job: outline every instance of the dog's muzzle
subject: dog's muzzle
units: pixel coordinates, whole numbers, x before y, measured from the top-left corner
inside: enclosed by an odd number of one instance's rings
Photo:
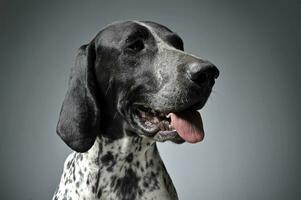
[[[209,95],[217,77],[219,76],[219,70],[210,62],[201,62],[194,61],[185,65],[186,73],[184,78],[184,74],[181,80],[178,76],[176,81],[182,80],[190,83],[185,86],[185,85],[180,88],[171,85],[170,88],[178,89],[180,93],[176,95],[169,91],[170,97],[156,100],[161,104],[152,105],[146,104],[139,105],[135,109],[134,122],[142,129],[146,136],[152,137],[157,141],[163,141],[170,140],[176,143],[181,143],[185,141],[191,143],[196,143],[204,139],[204,133],[201,115],[196,111],[203,107]],[[181,93],[186,95],[184,99],[188,101],[178,105],[174,104],[185,100],[177,100],[177,96],[181,96]],[[155,103],[154,99],[151,103]]]

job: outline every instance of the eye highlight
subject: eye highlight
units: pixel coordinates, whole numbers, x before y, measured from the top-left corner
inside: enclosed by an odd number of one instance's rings
[[[137,40],[129,44],[126,48],[126,50],[129,50],[130,52],[137,53],[144,49],[144,44],[142,40],[140,39],[138,40]]]

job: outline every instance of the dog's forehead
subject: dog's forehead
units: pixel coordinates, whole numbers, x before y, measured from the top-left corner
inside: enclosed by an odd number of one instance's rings
[[[171,35],[177,35],[167,27],[157,23],[149,21],[126,21],[124,22],[117,22],[110,24],[103,29],[97,34],[96,38],[96,42],[101,44],[104,45],[118,45],[122,43],[130,36],[134,34],[151,35],[154,33],[158,36],[163,40],[167,37]]]
[[[157,23],[156,22],[148,21],[141,21],[137,22],[145,25],[154,32],[160,37],[163,38],[167,35],[175,35],[175,33],[171,30],[165,26]]]

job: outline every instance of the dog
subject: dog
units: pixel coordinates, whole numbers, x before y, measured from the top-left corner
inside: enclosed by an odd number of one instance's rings
[[[168,28],[155,22],[145,21],[124,21],[110,24],[100,31],[89,44],[81,46],[77,56],[75,65],[71,70],[67,93],[63,102],[57,127],[57,133],[70,148],[74,150],[65,161],[63,173],[59,186],[54,195],[52,200],[100,200],[164,200],[174,200],[179,199],[170,177],[160,157],[157,147],[156,142],[170,141],[179,144],[184,142],[195,143],[203,140],[204,134],[201,116],[198,112],[206,103],[216,79],[220,75],[217,67],[210,62],[194,55],[184,52],[183,41],[179,36]]]

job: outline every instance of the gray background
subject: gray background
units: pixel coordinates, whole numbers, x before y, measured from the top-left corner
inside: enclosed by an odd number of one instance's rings
[[[0,79],[1,96],[0,103],[1,113],[0,178],[0,199],[49,199],[58,184],[64,160],[70,151],[54,132],[61,104],[65,93],[70,69],[74,62],[75,54],[79,46],[90,41],[103,26],[116,20],[133,19],[151,20],[164,24],[182,36],[187,50],[210,60],[219,67],[221,74],[206,107],[201,111],[206,133],[205,141],[195,145],[185,145],[164,144],[160,145],[161,154],[172,177],[180,198],[186,200],[278,200],[283,199],[296,200],[301,198],[300,129],[300,101],[301,1],[204,1],[119,1],[6,1],[0,3],[0,56],[1,70]]]

